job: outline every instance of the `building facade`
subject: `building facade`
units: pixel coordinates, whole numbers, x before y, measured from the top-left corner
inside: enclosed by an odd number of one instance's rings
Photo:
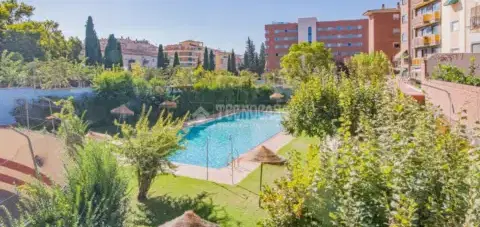
[[[177,44],[165,45],[164,51],[168,56],[171,65],[173,64],[175,52],[177,52],[179,57],[181,67],[196,67],[199,62],[203,62],[203,56],[205,48],[203,42],[196,41],[192,40],[187,40],[181,42]]]
[[[267,71],[276,70],[280,68],[280,61],[281,57],[287,54],[291,45],[303,42],[314,42],[319,41],[324,42],[326,47],[331,49],[333,55],[336,61],[340,61],[361,52],[368,52],[368,19],[352,20],[330,21],[317,21],[317,18],[311,18],[299,18],[297,23],[274,22],[274,23],[265,25],[266,51],[267,55],[266,66]]]
[[[144,67],[155,68],[157,65],[157,59],[158,47],[150,43],[146,40],[134,40],[129,38],[125,38],[121,38],[116,40],[121,44],[123,59],[123,64],[125,69],[129,69],[132,63],[138,63]],[[102,54],[104,56],[104,51],[108,42],[108,39],[99,39],[100,43]]]
[[[444,1],[436,0],[401,0],[400,4],[402,21],[401,28],[401,53],[398,54],[397,60],[404,73],[408,73],[413,77],[418,77],[424,73],[424,64],[426,59],[430,56],[436,53],[480,53],[480,1],[476,0],[448,0]]]
[[[378,51],[382,51],[388,56],[391,61],[393,61],[395,55],[400,51],[401,47],[400,41],[401,37],[400,20],[401,19],[400,12],[400,5],[397,5],[397,8],[387,8],[383,4],[381,9],[367,10],[363,15],[368,17],[368,52],[373,53]]]

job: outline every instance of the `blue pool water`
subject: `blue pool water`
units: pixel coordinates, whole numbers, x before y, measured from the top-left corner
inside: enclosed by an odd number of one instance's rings
[[[260,144],[281,131],[281,114],[277,113],[257,112],[241,112],[236,114],[220,118],[213,121],[189,128],[185,138],[185,143],[186,149],[178,152],[169,158],[170,161],[187,164],[201,166],[206,166],[207,160],[206,151],[207,137],[208,139],[208,152],[209,150],[208,166],[212,168],[219,168],[226,167],[231,160],[230,155],[232,148],[235,150],[235,158]]]

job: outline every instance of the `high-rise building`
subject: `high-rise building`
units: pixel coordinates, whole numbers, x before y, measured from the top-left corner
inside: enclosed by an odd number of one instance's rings
[[[281,57],[288,53],[290,46],[296,43],[307,42],[314,42],[319,41],[324,42],[326,47],[331,49],[333,55],[336,60],[340,61],[353,55],[362,52],[368,52],[368,19],[352,20],[328,21],[318,21],[313,17],[311,18],[299,18],[297,23],[274,22],[274,23],[265,25],[266,50],[267,54],[267,71],[275,70],[280,68],[280,61]]]
[[[384,4],[382,7],[383,8],[370,10],[366,11],[363,15],[368,17],[369,24],[368,27],[368,52],[373,53],[378,51],[382,51],[388,56],[391,61],[393,61],[395,55],[399,52],[401,47],[400,40],[400,35],[401,31],[400,26],[400,9],[398,4],[396,8],[386,8]]]
[[[401,12],[401,52],[396,56],[398,65],[404,73],[410,73],[411,76],[416,77],[424,74],[424,60],[435,53],[476,53],[480,52],[480,1],[476,0],[401,0],[400,4]]]

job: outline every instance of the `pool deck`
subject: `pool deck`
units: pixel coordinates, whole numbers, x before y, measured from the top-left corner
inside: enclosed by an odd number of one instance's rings
[[[240,182],[252,172],[261,165],[260,163],[244,160],[244,157],[258,147],[264,146],[276,153],[284,146],[291,142],[294,137],[284,132],[280,132],[247,152],[241,155],[228,166],[219,169],[215,168],[208,168],[208,179],[207,176],[207,169],[206,167],[177,163],[173,163],[178,167],[174,170],[175,175],[210,181],[223,184],[234,185]],[[233,172],[232,169],[232,163],[233,165]]]

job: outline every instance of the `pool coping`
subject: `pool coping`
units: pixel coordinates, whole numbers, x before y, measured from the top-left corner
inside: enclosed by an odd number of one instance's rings
[[[223,184],[234,185],[240,182],[261,165],[259,164],[261,163],[245,160],[245,156],[252,152],[260,146],[264,146],[276,153],[283,147],[292,141],[294,137],[283,131],[281,131],[257,145],[241,155],[227,166],[220,168],[210,168],[194,165],[175,162],[171,162],[177,167],[173,171],[175,175],[210,181]],[[211,115],[209,117],[202,120],[187,123],[185,127],[195,126],[210,122],[217,119],[241,112],[246,112],[241,110],[242,111],[236,111]],[[279,113],[278,111],[258,111],[261,112],[266,112]]]

